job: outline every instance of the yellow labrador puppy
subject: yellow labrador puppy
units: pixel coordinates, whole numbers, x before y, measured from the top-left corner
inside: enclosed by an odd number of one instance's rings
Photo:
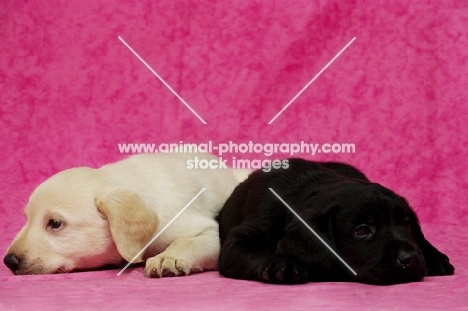
[[[32,194],[25,209],[26,224],[18,234],[7,251],[4,262],[15,274],[36,274],[59,273],[97,268],[110,264],[118,264],[125,260],[130,262],[163,227],[205,187],[202,193],[134,262],[146,261],[145,274],[149,277],[160,277],[184,275],[199,271],[215,269],[220,249],[218,226],[215,218],[225,201],[239,182],[245,179],[251,171],[247,170],[194,168],[194,159],[216,164],[219,159],[209,154],[145,154],[130,157],[120,162],[106,165],[98,169],[83,167],[68,169],[53,176],[38,186]]]

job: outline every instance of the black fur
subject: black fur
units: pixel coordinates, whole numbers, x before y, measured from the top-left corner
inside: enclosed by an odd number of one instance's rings
[[[416,215],[405,199],[380,185],[369,181],[363,173],[348,164],[327,162],[323,163],[289,158],[289,169],[275,169],[270,172],[256,171],[237,187],[226,202],[218,217],[222,247],[219,262],[219,272],[226,277],[276,283],[303,283],[311,281],[352,281],[375,284],[393,284],[420,280],[426,275],[452,275],[454,270],[447,256],[441,253],[424,238]],[[316,233],[345,260],[358,275],[353,274],[292,213],[268,188],[272,189],[298,213]]]

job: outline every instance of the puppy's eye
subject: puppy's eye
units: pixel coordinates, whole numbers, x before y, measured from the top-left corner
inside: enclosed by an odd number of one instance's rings
[[[405,221],[405,225],[410,232],[412,232],[412,221],[410,219],[406,219]]]
[[[361,237],[366,236],[372,233],[372,232],[369,226],[367,225],[361,225],[357,227],[356,226],[354,233],[357,236]]]
[[[59,220],[55,219],[50,219],[47,226],[48,227],[52,229],[58,229],[62,227],[63,226],[63,222]]]

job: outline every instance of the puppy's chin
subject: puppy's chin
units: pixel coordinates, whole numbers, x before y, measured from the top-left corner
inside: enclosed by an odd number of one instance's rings
[[[399,271],[390,270],[386,269],[372,269],[368,271],[363,271],[359,272],[355,277],[355,281],[363,283],[371,284],[376,285],[388,285],[405,283],[412,282],[417,282],[422,280],[426,274],[424,264],[420,267],[412,271],[407,272],[403,270]]]
[[[122,268],[126,263],[123,259],[121,262],[115,263],[103,264],[99,266],[90,267],[86,268],[75,268],[71,267],[63,266],[56,268],[43,268],[45,267],[38,268],[20,269],[13,272],[16,275],[29,275],[52,274],[62,274],[67,273],[86,272],[93,271],[110,270]]]
[[[125,261],[120,262],[122,263],[110,264],[105,264],[99,267],[84,269],[74,269],[71,271],[57,272],[60,273],[67,273],[74,272],[72,273],[81,272],[99,271],[108,270],[120,269],[123,268],[126,264],[127,262]]]
[[[94,255],[96,256],[83,257],[76,261],[71,268],[67,269],[63,269],[63,273],[74,272],[94,271],[101,270],[105,270],[114,269],[120,267],[125,261],[117,252],[116,255],[111,257],[104,255]]]
[[[105,255],[87,255],[89,256],[75,259],[67,258],[62,258],[46,265],[44,260],[40,258],[28,259],[24,259],[17,269],[12,272],[16,275],[28,275],[51,274],[58,274],[76,272],[92,271],[114,269],[122,266],[126,263],[118,253],[114,256],[109,258]]]
[[[19,269],[12,272],[16,275],[34,275],[49,274],[53,274],[68,273],[72,271],[72,269],[68,269],[65,267],[52,268],[40,267],[29,267],[25,269]]]

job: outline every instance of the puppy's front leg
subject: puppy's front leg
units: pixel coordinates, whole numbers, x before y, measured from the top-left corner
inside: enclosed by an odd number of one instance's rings
[[[310,281],[314,281],[333,280],[337,279],[335,266],[336,262],[331,252],[300,222],[295,218],[287,227],[283,236],[278,242],[275,257],[273,258],[263,274],[264,279],[274,283],[285,283],[289,284],[302,283]],[[324,231],[320,230],[317,232],[327,244],[333,245],[333,243]]]
[[[303,242],[301,238],[288,233],[278,242],[275,256],[267,263],[262,275],[263,280],[268,282],[275,283],[293,284],[300,283],[306,283],[308,280],[308,273],[306,264],[304,258],[306,256]]]
[[[206,270],[215,270],[220,248],[219,236],[217,229],[210,228],[192,237],[186,237],[175,240],[167,247],[165,251],[153,257],[147,259],[145,269],[145,273],[147,277],[167,277],[188,275],[194,272],[200,272]]]

